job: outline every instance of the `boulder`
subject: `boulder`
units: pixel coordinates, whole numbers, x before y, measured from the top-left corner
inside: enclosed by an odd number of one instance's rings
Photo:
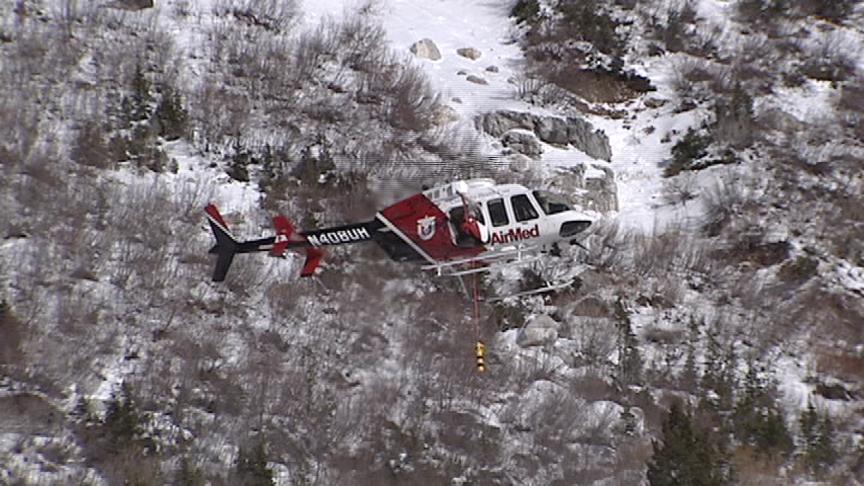
[[[495,112],[491,112],[480,115],[475,119],[475,127],[495,137],[499,137],[508,131],[514,128],[518,128],[530,130],[534,131],[535,116],[530,113],[505,110]]]
[[[587,192],[585,196],[585,206],[602,213],[618,210],[617,186],[612,168],[598,164],[591,164],[592,172],[592,176],[585,179],[585,188]],[[600,177],[596,177],[597,174],[604,174]]]
[[[116,0],[106,4],[106,7],[130,11],[136,11],[154,7],[154,0]]]
[[[466,78],[467,81],[471,82],[476,84],[487,85],[488,83],[484,78],[474,75],[468,75]]]
[[[461,56],[469,59],[474,60],[478,59],[483,54],[478,49],[471,47],[461,48],[457,49],[457,54]]]
[[[491,65],[486,68],[486,71],[494,73],[498,73],[499,72],[499,68],[498,67],[494,65]]]
[[[448,105],[441,105],[435,112],[433,119],[433,123],[436,125],[443,125],[455,121],[459,120],[459,115],[457,111],[452,107]]]
[[[543,151],[541,144],[533,132],[515,129],[507,132],[503,135],[501,139],[504,146],[510,148],[516,152],[538,160]]]
[[[551,116],[540,116],[529,113],[506,110],[481,114],[475,120],[475,127],[497,138],[513,128],[520,128],[534,131],[538,138],[547,143],[559,145],[571,145],[593,158],[607,161],[611,160],[611,149],[608,138],[602,130],[597,130],[588,122],[580,118],[574,117],[563,118]]]
[[[528,172],[532,167],[533,160],[529,157],[520,153],[515,153],[508,156],[509,166],[510,170],[517,173],[521,173]]]
[[[559,323],[547,315],[541,314],[529,320],[527,324],[521,329],[517,338],[517,344],[522,347],[527,347],[540,346],[554,343],[557,340]]]
[[[591,157],[601,160],[610,161],[612,156],[611,149],[608,138],[602,130],[595,130],[593,126],[589,122],[575,117],[569,117],[567,120],[569,143]]]
[[[558,145],[567,145],[570,141],[569,128],[567,122],[563,119],[555,117],[542,117],[536,122],[535,130],[539,138],[545,142]]]
[[[418,57],[435,61],[442,58],[441,54],[436,44],[430,38],[424,38],[410,46],[410,51]]]

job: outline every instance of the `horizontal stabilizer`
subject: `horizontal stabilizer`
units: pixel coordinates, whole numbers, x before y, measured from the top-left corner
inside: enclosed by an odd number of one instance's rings
[[[209,224],[216,240],[215,246],[210,249],[210,253],[216,253],[218,257],[212,280],[217,282],[224,281],[233,259],[234,255],[239,248],[239,244],[230,232],[224,220],[215,205],[209,204],[205,209],[208,219]]]

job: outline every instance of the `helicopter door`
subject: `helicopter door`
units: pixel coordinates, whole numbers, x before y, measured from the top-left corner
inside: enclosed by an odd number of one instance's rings
[[[451,209],[448,214],[451,232],[455,245],[462,248],[468,248],[482,245],[484,243],[476,237],[463,231],[463,223],[465,220],[465,215],[464,206],[460,205]],[[483,211],[478,210],[473,210],[474,216],[481,226],[485,224]]]
[[[538,209],[527,194],[517,194],[510,197],[510,207],[515,221],[511,222],[511,227],[513,231],[508,231],[508,238],[510,243],[531,243],[530,240],[540,237],[540,222]]]

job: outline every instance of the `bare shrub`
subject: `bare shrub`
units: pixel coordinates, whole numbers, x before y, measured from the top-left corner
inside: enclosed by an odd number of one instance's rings
[[[699,193],[697,180],[695,174],[688,172],[684,172],[674,176],[663,180],[663,197],[666,202],[674,205],[681,204],[686,206],[687,202],[696,198]]]
[[[705,244],[681,227],[677,226],[672,226],[664,229],[662,233],[647,236],[637,235],[632,239],[633,253],[632,261],[628,270],[643,277],[652,276],[665,280],[675,273],[686,270],[697,271],[706,271],[709,267],[709,262]]]
[[[729,223],[733,217],[743,210],[743,206],[749,199],[747,188],[743,184],[721,179],[719,179],[712,185],[704,190],[702,199],[705,207],[706,220],[702,228],[709,237],[718,236]]]
[[[616,336],[608,330],[612,324],[609,319],[581,318],[576,318],[571,325],[573,339],[577,341],[577,353],[573,357],[575,366],[586,366],[599,373],[605,372],[612,368],[611,357],[616,350]]]
[[[108,148],[104,134],[103,127],[97,123],[92,121],[87,121],[81,126],[73,143],[70,154],[73,161],[79,164],[99,168],[109,168],[111,161],[111,155]]]
[[[295,43],[293,53],[293,66],[295,85],[301,85],[307,81],[316,79],[316,73],[322,68],[325,61],[333,56],[338,49],[338,29],[334,21],[326,19],[313,30],[303,33]]]
[[[801,67],[801,73],[813,79],[826,81],[839,82],[847,80],[856,72],[856,61],[846,50],[846,43],[841,35],[825,35],[819,42],[815,50],[809,53]]]
[[[223,17],[229,15],[233,16],[236,21],[241,22],[248,26],[258,28],[275,33],[287,33],[296,22],[299,12],[299,6],[295,0],[242,0],[238,2],[231,0],[218,0],[213,7],[214,14]]]

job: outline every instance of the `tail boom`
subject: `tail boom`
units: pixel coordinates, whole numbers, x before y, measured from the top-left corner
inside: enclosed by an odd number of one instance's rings
[[[312,276],[326,254],[321,247],[363,242],[373,239],[373,222],[362,223],[302,232],[298,232],[290,220],[281,215],[275,216],[272,221],[277,233],[273,236],[254,240],[238,241],[230,231],[227,224],[214,204],[209,204],[205,209],[209,224],[217,243],[210,249],[209,253],[218,255],[217,261],[212,280],[217,282],[224,281],[235,254],[267,251],[272,256],[283,257],[286,250],[297,250],[305,252],[306,258],[300,274],[303,278]]]

